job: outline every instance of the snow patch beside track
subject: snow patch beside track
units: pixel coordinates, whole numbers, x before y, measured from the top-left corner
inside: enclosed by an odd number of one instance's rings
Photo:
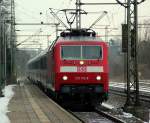
[[[4,97],[0,97],[0,123],[10,123],[10,121],[7,115],[7,112],[10,112],[8,110],[8,106],[9,102],[13,96],[14,95],[13,88],[16,86],[14,85],[10,85],[6,86],[3,90],[3,93]]]

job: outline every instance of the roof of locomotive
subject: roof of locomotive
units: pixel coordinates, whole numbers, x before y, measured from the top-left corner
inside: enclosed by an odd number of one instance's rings
[[[59,44],[59,43],[70,42],[86,41],[95,42],[105,42],[99,37],[97,37],[95,31],[94,31],[90,29],[69,29],[67,30],[66,30],[60,33],[60,37],[58,39],[56,43]]]
[[[92,41],[105,42],[103,41],[102,40],[100,37],[89,37],[79,36],[81,37],[77,36],[79,37],[73,36],[71,37],[59,37],[57,41],[57,42],[61,42],[70,41],[71,42],[76,41],[74,42],[81,41]]]
[[[58,38],[45,50],[38,55],[33,58],[30,60],[29,60],[27,64],[29,64],[35,61],[36,61],[47,54],[47,52],[51,50],[54,46],[61,44],[68,43],[73,43],[71,42],[75,43],[83,41],[81,42],[87,42],[96,43],[101,42],[105,43],[100,37],[96,37],[96,33],[95,32],[90,30],[92,32],[89,32],[89,29],[83,29],[79,30],[73,29],[74,30],[69,30],[69,33],[67,29],[67,32],[62,32]]]
[[[46,55],[48,51],[49,51],[55,46],[61,44],[73,43],[77,43],[78,41],[78,43],[82,41],[83,42],[97,43],[100,42],[104,43],[106,42],[102,41],[102,39],[98,37],[91,37],[87,36],[89,37],[85,36],[74,36],[68,37],[69,36],[65,37],[59,37],[56,41],[53,46],[50,46],[39,54],[33,58],[29,60],[27,64],[29,64],[40,59],[42,57]]]

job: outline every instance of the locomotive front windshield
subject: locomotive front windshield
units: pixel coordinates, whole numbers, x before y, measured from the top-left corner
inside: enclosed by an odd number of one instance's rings
[[[76,59],[80,59],[78,60],[83,59],[102,59],[102,48],[99,46],[91,46],[87,45],[85,46],[62,46],[61,49],[61,58],[64,59],[69,59],[71,60]]]
[[[81,50],[80,46],[62,46],[61,54],[63,59],[80,59],[81,55]]]

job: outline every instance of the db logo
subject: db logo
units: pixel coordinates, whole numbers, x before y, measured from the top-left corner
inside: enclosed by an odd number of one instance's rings
[[[77,67],[77,72],[86,72],[86,70],[87,72],[86,67],[82,66],[83,67]]]

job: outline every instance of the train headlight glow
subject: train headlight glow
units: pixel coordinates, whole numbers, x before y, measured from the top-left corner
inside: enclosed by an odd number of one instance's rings
[[[84,61],[80,61],[80,65],[83,65],[84,63]]]
[[[96,79],[97,80],[101,80],[101,76],[97,76]]]
[[[63,80],[67,80],[69,78],[67,76],[63,76]]]

